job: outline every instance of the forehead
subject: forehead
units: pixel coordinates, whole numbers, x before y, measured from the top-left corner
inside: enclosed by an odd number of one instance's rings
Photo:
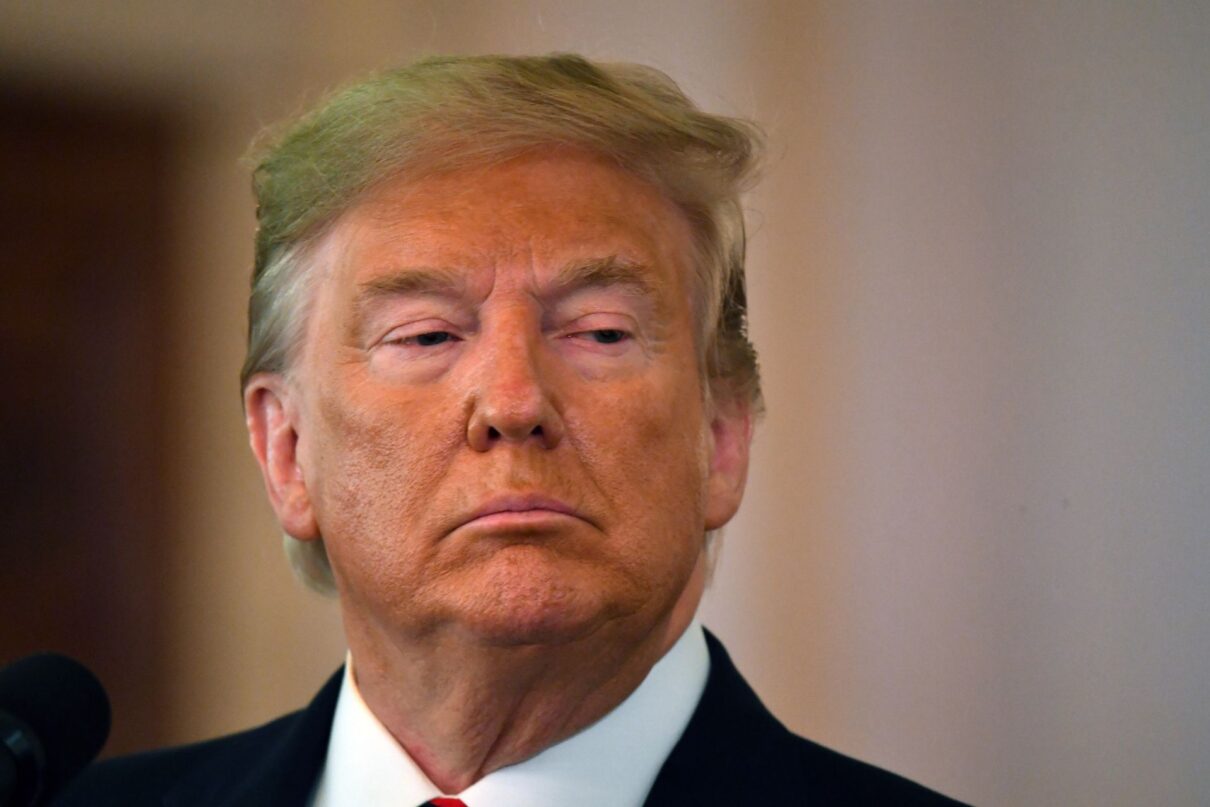
[[[415,180],[386,181],[341,217],[331,231],[324,247],[332,259],[331,266],[345,287],[410,267],[474,273],[467,282],[499,282],[498,272],[504,268],[512,281],[540,281],[571,263],[607,259],[648,268],[654,275],[687,289],[693,237],[686,216],[656,188],[592,154],[559,152],[519,157],[490,166],[464,169]]]

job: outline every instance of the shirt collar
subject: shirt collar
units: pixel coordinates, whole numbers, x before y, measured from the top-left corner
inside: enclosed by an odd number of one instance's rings
[[[520,763],[492,772],[459,794],[442,794],[369,709],[360,695],[348,664],[336,709],[327,758],[313,798],[313,807],[347,807],[366,804],[413,807],[440,795],[458,796],[470,807],[531,807],[535,804],[575,804],[579,807],[637,807],[642,804],[665,761],[686,727],[705,688],[710,662],[703,632],[696,619],[632,694],[610,713],[577,734]]]

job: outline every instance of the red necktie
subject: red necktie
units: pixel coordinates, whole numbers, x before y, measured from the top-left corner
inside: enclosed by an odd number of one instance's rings
[[[434,807],[467,807],[460,799],[448,797],[433,798],[428,804]]]

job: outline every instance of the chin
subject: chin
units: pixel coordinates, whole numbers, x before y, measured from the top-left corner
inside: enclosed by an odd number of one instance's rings
[[[463,620],[463,627],[483,643],[500,646],[554,645],[567,644],[591,635],[605,620],[552,609],[531,609],[475,614]]]
[[[460,616],[465,627],[484,641],[500,645],[559,644],[575,641],[590,635],[608,622],[638,610],[644,598],[634,594],[633,587],[594,566],[551,558],[542,553],[517,552],[507,560],[501,558],[474,584],[475,596],[462,603],[467,608]]]

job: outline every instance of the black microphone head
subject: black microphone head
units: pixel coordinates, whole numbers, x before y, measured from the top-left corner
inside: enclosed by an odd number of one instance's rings
[[[39,789],[44,797],[52,793],[92,760],[104,745],[110,726],[110,706],[103,687],[92,673],[78,662],[58,654],[44,653],[22,659],[0,670],[0,711],[16,718],[31,729],[44,752],[45,762]]]

